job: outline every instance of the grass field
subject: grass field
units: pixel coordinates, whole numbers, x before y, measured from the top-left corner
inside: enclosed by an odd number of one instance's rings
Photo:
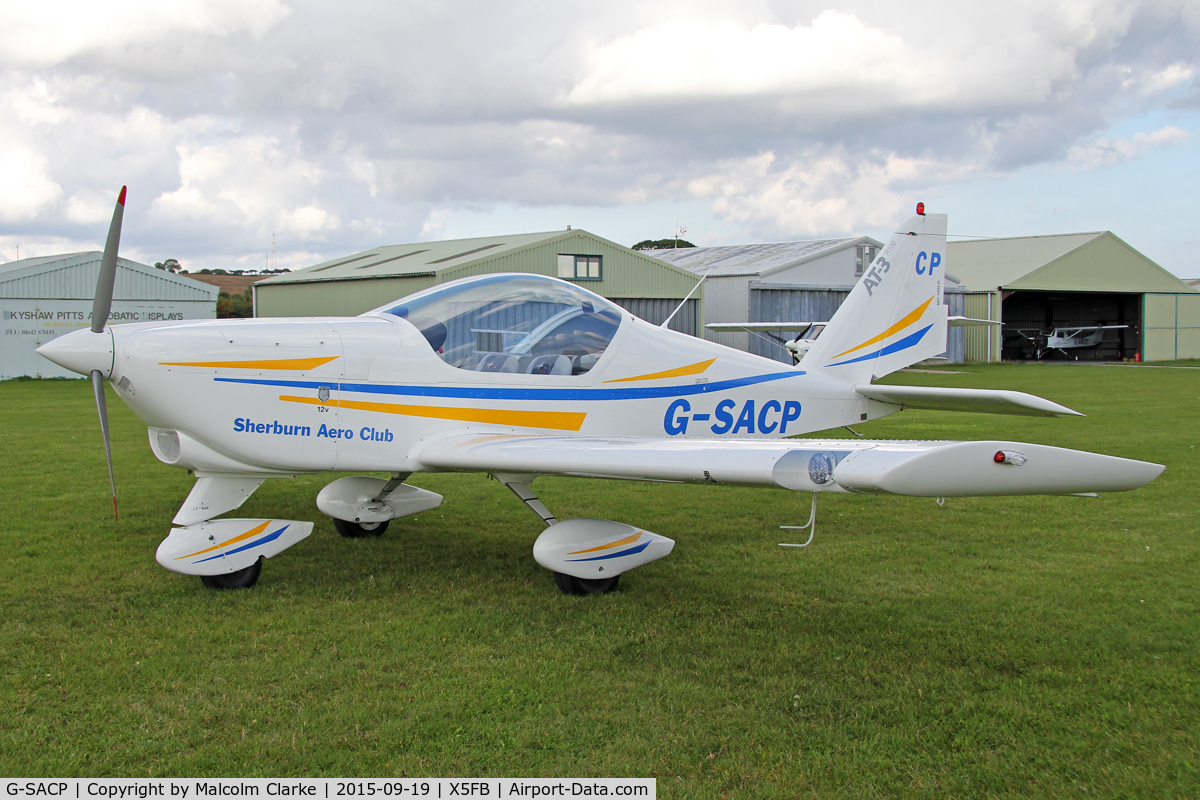
[[[539,493],[558,517],[597,516],[633,523],[678,540],[673,555],[624,576],[620,593],[591,598],[562,597],[529,553],[541,526],[500,484],[476,475],[418,475],[411,482],[447,496],[441,508],[396,524],[380,540],[342,540],[313,504],[329,475],[266,483],[238,514],[319,520],[312,537],[266,564],[257,588],[221,594],[158,567],[152,558],[192,480],[152,458],[143,425],[110,393],[121,521],[113,524],[96,415],[87,381],[0,382],[4,571],[0,633],[0,773],[7,776],[656,776],[663,797],[1200,797],[1200,543],[1197,538],[1200,371],[1143,367],[971,366],[963,374],[898,374],[890,382],[1021,389],[1070,405],[1089,417],[1053,420],[911,411],[861,426],[861,433],[880,438],[1011,438],[1158,461],[1168,472],[1144,490],[1092,499],[1050,497],[934,500],[823,495],[815,543],[805,550],[783,550],[778,525],[804,521],[809,497],[780,491],[553,479],[538,480]]]

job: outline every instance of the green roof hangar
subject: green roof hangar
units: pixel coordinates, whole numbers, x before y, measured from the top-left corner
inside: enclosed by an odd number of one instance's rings
[[[949,242],[946,269],[966,289],[965,316],[1002,321],[1002,327],[966,329],[966,361],[1029,360],[1171,360],[1200,357],[1200,294],[1109,231]]]
[[[660,324],[692,293],[668,327],[694,336],[703,330],[703,287],[697,288],[700,276],[584,231],[569,230],[382,246],[261,281],[253,286],[255,316],[353,316],[431,286],[474,275],[508,272],[548,275],[569,280],[612,301],[651,323]]]

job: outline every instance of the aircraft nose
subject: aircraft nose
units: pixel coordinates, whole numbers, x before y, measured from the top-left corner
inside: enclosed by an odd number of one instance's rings
[[[114,362],[114,349],[113,338],[110,328],[98,333],[85,328],[55,338],[37,348],[36,352],[51,361],[67,369],[86,376],[97,370],[101,372],[103,378],[107,380],[111,374]]]

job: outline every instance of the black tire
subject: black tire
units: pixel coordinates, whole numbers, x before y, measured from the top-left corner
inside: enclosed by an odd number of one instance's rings
[[[390,520],[377,523],[361,523],[333,518],[334,527],[343,538],[365,538],[381,536],[388,528]]]
[[[234,572],[209,576],[200,576],[203,584],[206,588],[216,590],[239,589],[247,589],[255,585],[261,574],[263,560],[261,556],[254,564],[249,567]]]
[[[618,585],[620,575],[609,578],[593,579],[579,578],[555,571],[554,578],[557,587],[565,594],[574,596],[604,594],[614,591]]]

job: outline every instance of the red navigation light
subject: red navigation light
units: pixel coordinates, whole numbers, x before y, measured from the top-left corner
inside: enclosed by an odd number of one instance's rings
[[[1005,463],[1007,457],[1004,451],[997,451],[993,457],[994,463],[1001,464]]]
[[[916,213],[919,215],[925,215],[925,206],[923,202],[918,202],[916,209]]]

